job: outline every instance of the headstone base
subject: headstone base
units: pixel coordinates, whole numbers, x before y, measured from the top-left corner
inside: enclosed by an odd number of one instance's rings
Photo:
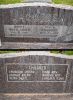
[[[73,100],[73,94],[0,94],[0,100]]]
[[[2,44],[0,47],[0,49],[73,49],[73,43],[28,43],[20,42],[22,43],[16,42],[4,42],[0,43]]]

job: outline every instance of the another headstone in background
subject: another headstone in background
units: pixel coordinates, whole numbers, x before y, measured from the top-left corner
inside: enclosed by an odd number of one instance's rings
[[[29,52],[20,53],[8,54],[1,54],[0,57],[0,93],[73,93],[73,57],[66,56],[54,54],[50,54],[49,52],[33,52],[35,51],[31,52],[31,51]]]

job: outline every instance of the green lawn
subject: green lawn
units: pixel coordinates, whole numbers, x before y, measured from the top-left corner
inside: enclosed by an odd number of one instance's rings
[[[20,3],[22,1],[20,0],[0,0],[0,4],[9,4],[16,3]]]
[[[52,53],[59,54],[57,53],[69,55],[73,55],[73,51],[64,51],[60,50],[62,51],[51,51],[51,53]]]
[[[52,0],[53,2],[59,4],[57,3],[61,4],[64,4],[73,5],[73,0]],[[15,3],[19,3],[23,0],[0,0],[0,4],[10,4]],[[25,1],[26,1],[27,0],[25,0]],[[35,1],[36,0],[34,0],[34,1]]]
[[[61,4],[73,5],[73,0],[53,0],[54,3]]]
[[[73,55],[73,51],[66,51],[60,50],[62,51],[57,50],[59,51],[49,51],[52,53],[59,54],[60,52],[60,54]],[[5,51],[7,50],[3,51],[0,50],[0,54],[7,53],[16,53],[21,51]]]
[[[6,51],[2,50],[2,52],[0,49],[0,54],[7,53],[15,53],[19,51],[10,51],[4,50]]]

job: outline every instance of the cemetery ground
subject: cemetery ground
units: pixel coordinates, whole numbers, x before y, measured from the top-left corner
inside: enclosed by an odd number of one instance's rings
[[[60,54],[64,54],[64,55],[73,55],[73,51],[71,50],[71,51],[70,50],[69,51],[64,51],[64,50],[56,50],[56,51],[50,51],[51,53],[59,54],[60,53]],[[25,51],[10,51],[9,50],[7,51],[7,50],[0,50],[0,54],[3,54],[3,53],[18,53],[18,52],[25,52]],[[37,52],[37,51],[36,52]],[[42,51],[41,51],[42,52]],[[49,52],[49,51],[48,52]]]
[[[52,3],[61,4],[73,5],[73,0],[51,0],[54,2]],[[0,0],[0,4],[7,4],[16,3],[20,3],[22,1],[20,0]],[[25,1],[26,3],[26,0]],[[36,0],[34,0],[34,1],[35,1]]]
[[[61,4],[73,5],[73,0],[53,0],[54,3]]]
[[[17,53],[22,51],[18,51],[8,50],[0,50],[0,54],[9,53]]]
[[[65,50],[67,51],[62,50],[58,50],[56,51],[51,51],[51,53],[60,54],[58,53],[68,55],[73,55],[73,51],[69,51]]]

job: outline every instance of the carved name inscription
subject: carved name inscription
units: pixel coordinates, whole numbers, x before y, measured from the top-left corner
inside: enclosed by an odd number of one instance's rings
[[[28,37],[26,36],[31,37],[32,36],[33,37],[37,36],[36,37],[42,36],[45,37],[49,36],[50,38],[53,37],[57,37],[58,33],[57,29],[58,31],[58,27],[56,26],[44,25],[46,26],[42,25],[5,25],[4,27],[5,33],[5,37]]]
[[[32,65],[24,65],[26,64],[22,65],[16,64],[17,65],[12,64],[8,64],[6,65],[7,75],[7,81],[10,82],[65,82],[67,73],[68,65],[56,64],[47,65],[39,64],[41,65],[38,64],[34,65],[36,64]]]

